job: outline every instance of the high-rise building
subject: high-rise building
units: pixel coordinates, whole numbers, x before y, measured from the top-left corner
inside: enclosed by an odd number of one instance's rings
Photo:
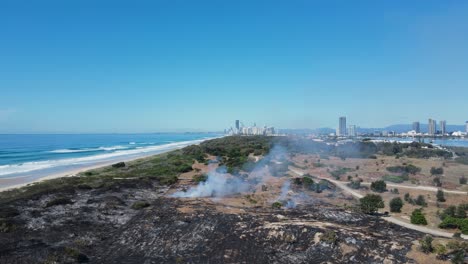
[[[444,135],[447,133],[446,128],[446,122],[445,120],[441,120],[440,123],[440,132],[443,136]]]
[[[417,122],[413,122],[412,128],[416,133],[420,133],[420,122],[416,121]]]
[[[338,136],[346,136],[346,132],[347,128],[346,123],[346,117],[340,117],[339,120],[339,127],[337,133],[338,131]]]
[[[428,121],[428,134],[431,135],[435,135],[437,130],[436,131],[437,127],[436,124],[436,120],[430,119]]]
[[[239,126],[240,122],[241,121],[237,120],[235,122],[235,127],[239,132],[240,126],[240,124]]]
[[[356,137],[357,134],[356,127],[355,125],[350,125],[348,128],[348,136],[352,137]]]

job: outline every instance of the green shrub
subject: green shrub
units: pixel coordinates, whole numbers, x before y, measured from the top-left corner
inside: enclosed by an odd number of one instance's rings
[[[192,171],[192,164],[183,164],[181,165],[176,168],[177,172],[181,173],[185,173],[191,171]]]
[[[411,222],[412,224],[423,225],[427,225],[427,221],[423,213],[422,214],[422,209],[415,209],[412,213],[411,218]]]
[[[137,201],[132,204],[131,208],[135,210],[139,210],[150,206],[150,204],[146,201]]]
[[[5,219],[0,219],[0,233],[7,233],[15,231],[17,228],[17,226],[10,221],[4,220]]]
[[[436,168],[437,167],[432,167],[430,171],[431,175],[441,175],[445,172],[444,171],[442,167]]]
[[[302,179],[302,183],[305,185],[303,186],[310,187],[315,184],[314,183],[313,179],[307,176],[304,176]]]
[[[360,199],[360,207],[363,212],[368,214],[372,214],[376,212],[380,208],[384,208],[384,203],[382,197],[379,195],[371,194],[367,194],[366,196]]]
[[[386,185],[385,181],[381,180],[377,180],[379,181],[372,182],[370,187],[371,187],[372,190],[376,192],[385,192],[386,190]]]
[[[48,202],[47,203],[45,207],[50,207],[58,205],[62,205],[71,204],[73,203],[71,199],[69,198],[63,197],[59,197],[54,199],[53,199]]]
[[[463,176],[459,178],[459,183],[462,184],[467,184],[467,178],[464,176]]]
[[[426,235],[418,242],[420,243],[421,251],[427,254],[433,252],[433,248],[432,243],[433,239],[430,235]]]
[[[401,212],[401,209],[403,205],[403,202],[401,198],[400,197],[396,197],[391,200],[389,205],[390,207],[390,211],[393,212]]]
[[[414,202],[417,205],[425,207],[427,206],[427,204],[423,195],[418,195],[418,196]]]
[[[353,189],[360,189],[361,185],[361,183],[358,179],[357,181],[352,181],[349,183],[348,184],[349,187]]]
[[[327,231],[320,237],[320,241],[321,241],[327,244],[336,245],[338,238],[335,231]]]
[[[272,205],[272,208],[275,209],[280,209],[282,207],[282,203],[277,201],[278,202],[274,202]]]
[[[208,175],[206,174],[198,174],[193,176],[193,180],[197,183],[204,182],[206,182],[207,178],[208,180]]]
[[[116,168],[121,168],[126,166],[127,165],[123,162],[119,162],[111,165],[113,166],[111,167]]]
[[[391,166],[386,168],[389,172],[398,173],[405,173],[414,174],[412,175],[419,173],[421,170],[422,169],[418,167],[411,164],[407,165],[401,166]]]
[[[404,182],[404,181],[403,177],[399,176],[391,175],[385,175],[382,179],[385,181],[387,181],[395,183],[400,183]]]
[[[446,200],[444,196],[444,192],[443,191],[439,189],[437,192],[436,197],[437,197],[437,201],[440,202],[445,202]]]

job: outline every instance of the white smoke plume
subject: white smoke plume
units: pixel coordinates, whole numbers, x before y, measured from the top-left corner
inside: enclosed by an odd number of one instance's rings
[[[307,194],[303,192],[295,193],[291,188],[291,182],[290,180],[286,180],[282,185],[280,194],[277,198],[276,201],[278,201],[282,203],[285,207],[289,209],[298,207],[297,206],[297,205],[314,203],[315,202],[312,197]]]
[[[225,173],[220,173],[213,171],[208,174],[208,179],[204,182],[200,182],[197,186],[193,187],[186,191],[180,191],[173,194],[172,197],[186,198],[205,197],[223,197],[239,193],[248,191],[250,189],[250,185],[246,182],[239,178],[230,176]]]
[[[286,153],[283,147],[275,146],[271,149],[270,153],[256,163],[254,169],[249,174],[249,182],[241,178],[227,174],[225,168],[214,170],[208,173],[208,179],[204,182],[200,182],[197,186],[189,188],[187,191],[179,191],[171,195],[173,197],[185,198],[206,197],[223,197],[239,193],[246,192],[254,188],[258,185],[264,183],[265,177],[268,173],[271,173],[271,168],[267,165],[272,161],[280,159],[284,159]]]

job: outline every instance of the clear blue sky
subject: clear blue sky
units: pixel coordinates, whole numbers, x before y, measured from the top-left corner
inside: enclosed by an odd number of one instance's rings
[[[242,119],[246,125],[256,122],[283,128],[336,127],[340,115],[348,116],[348,122],[364,127],[376,127],[419,120],[427,123],[427,118],[446,119],[449,124],[461,124],[468,120],[468,1],[252,1],[162,1],[92,1],[80,0],[40,1],[2,0],[0,7],[0,133],[33,132],[136,132],[202,130],[219,130],[232,125],[235,119]]]

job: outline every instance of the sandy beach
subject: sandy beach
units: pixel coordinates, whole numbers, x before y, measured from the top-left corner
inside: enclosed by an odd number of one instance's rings
[[[160,151],[162,152],[147,154],[143,154],[137,157],[124,157],[110,161],[96,163],[88,166],[77,168],[79,169],[72,169],[65,171],[57,173],[52,173],[46,176],[29,175],[23,176],[14,177],[0,178],[0,192],[23,187],[28,185],[47,180],[63,177],[70,177],[75,176],[80,173],[86,171],[103,167],[111,165],[118,162],[128,162],[153,156],[158,155],[182,148],[191,145],[196,145],[206,140],[195,140],[192,144],[180,145],[170,148]]]

